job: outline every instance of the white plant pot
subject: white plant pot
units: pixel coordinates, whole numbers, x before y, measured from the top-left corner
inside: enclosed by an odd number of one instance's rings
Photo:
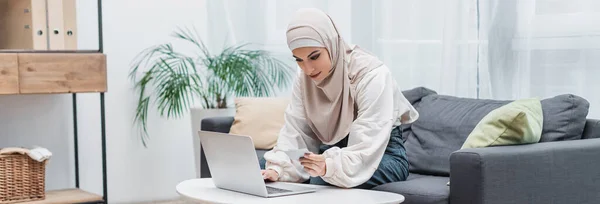
[[[201,130],[201,123],[202,119],[212,117],[225,117],[229,116],[231,117],[235,116],[235,112],[236,112],[235,108],[219,109],[209,109],[195,108],[191,108],[192,135],[193,139],[194,147],[194,159],[196,171],[196,177],[199,178],[201,174],[200,173],[200,140],[197,132]]]

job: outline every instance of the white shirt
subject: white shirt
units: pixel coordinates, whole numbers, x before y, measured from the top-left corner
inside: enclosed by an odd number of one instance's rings
[[[418,119],[418,113],[404,96],[392,77],[388,67],[384,65],[369,72],[362,79],[356,83],[356,95],[355,99],[358,109],[358,115],[351,125],[347,147],[343,148],[333,147],[325,151],[323,155],[326,159],[326,172],[322,179],[327,182],[336,186],[347,188],[355,187],[369,180],[378,166],[387,146],[392,128],[403,123],[410,123]],[[301,89],[299,85],[300,80],[296,80],[293,90],[291,103],[286,109],[284,118],[285,122],[280,132],[276,146],[265,154],[266,164],[266,169],[272,169],[279,174],[279,181],[292,182],[302,182],[307,180],[311,177],[297,160],[293,161],[282,151],[305,148],[314,153],[319,153],[319,147],[322,143],[314,134],[306,122],[304,108],[301,97]]]

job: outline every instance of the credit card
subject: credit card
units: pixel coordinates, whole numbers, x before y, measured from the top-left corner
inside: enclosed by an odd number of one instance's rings
[[[291,160],[299,160],[299,158],[303,157],[305,153],[306,153],[310,152],[305,148],[301,149],[293,150],[284,151],[288,156]]]

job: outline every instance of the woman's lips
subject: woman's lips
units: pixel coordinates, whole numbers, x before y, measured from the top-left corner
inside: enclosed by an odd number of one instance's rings
[[[310,76],[311,78],[315,78],[319,76],[322,72],[318,72],[317,74],[311,75]]]

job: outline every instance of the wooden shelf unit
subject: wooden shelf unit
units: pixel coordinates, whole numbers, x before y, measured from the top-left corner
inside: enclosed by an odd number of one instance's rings
[[[45,200],[24,203],[87,203],[108,203],[106,148],[105,108],[104,95],[107,89],[106,57],[103,53],[102,0],[97,0],[98,18],[98,50],[78,50],[77,5],[77,0],[0,0],[0,95],[31,94],[72,94],[73,104],[73,119],[75,167],[75,187],[70,189],[47,191]],[[99,93],[100,103],[100,114],[102,162],[102,179],[103,195],[96,195],[79,189],[79,171],[77,109],[77,93]]]
[[[42,93],[46,94],[57,93],[73,93],[106,92],[107,88],[106,73],[106,56],[101,53],[0,53],[0,94],[31,94]]]
[[[106,203],[106,153],[104,95],[107,89],[106,56],[102,53],[66,53],[4,52],[0,51],[0,95],[31,94],[73,94],[74,137],[75,147],[76,188],[60,190],[47,191],[44,200],[23,203],[45,204],[50,203],[62,204],[69,203]],[[100,93],[101,128],[103,176],[104,196],[98,195],[79,189],[78,147],[76,93]]]
[[[76,188],[68,189],[48,191],[46,193],[46,198],[43,200],[28,202],[23,202],[23,204],[54,204],[77,203],[104,203],[102,196],[87,192]]]

